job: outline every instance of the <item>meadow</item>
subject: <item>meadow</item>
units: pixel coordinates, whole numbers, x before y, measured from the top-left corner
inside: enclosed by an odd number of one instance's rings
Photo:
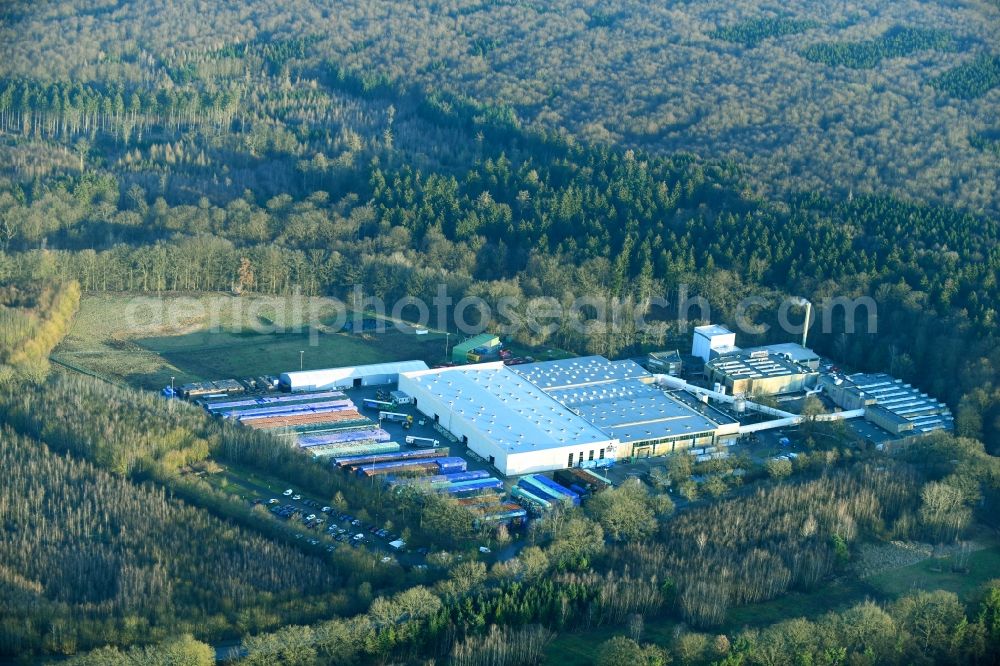
[[[420,336],[387,323],[385,333],[311,333],[308,327],[285,326],[273,319],[269,298],[243,297],[244,305],[234,307],[235,296],[205,294],[162,296],[163,309],[149,308],[127,294],[86,295],[69,334],[52,356],[56,362],[116,383],[157,390],[169,384],[172,376],[176,384],[192,381],[277,374],[299,368],[301,350],[303,369],[312,369],[420,358],[430,365],[441,363],[445,355],[446,335],[432,331]],[[332,313],[318,310],[320,322],[331,322]],[[253,308],[254,299],[266,304]]]

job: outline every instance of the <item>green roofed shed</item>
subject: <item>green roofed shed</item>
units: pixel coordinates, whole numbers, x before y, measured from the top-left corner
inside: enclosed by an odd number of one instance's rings
[[[469,362],[468,354],[474,350],[481,347],[494,348],[500,345],[500,340],[498,336],[486,333],[483,333],[467,339],[455,345],[452,350],[451,357],[452,362],[463,364]]]

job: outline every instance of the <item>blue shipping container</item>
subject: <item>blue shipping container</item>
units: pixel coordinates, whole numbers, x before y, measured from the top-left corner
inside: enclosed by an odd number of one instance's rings
[[[533,475],[530,477],[532,481],[546,487],[559,494],[563,495],[571,500],[574,505],[579,505],[580,501],[579,495],[571,490],[542,475]]]

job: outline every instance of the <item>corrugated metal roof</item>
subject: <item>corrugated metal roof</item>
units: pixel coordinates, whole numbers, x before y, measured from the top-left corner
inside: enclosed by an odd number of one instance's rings
[[[458,343],[452,348],[452,353],[464,353],[472,350],[478,347],[488,345],[500,340],[497,336],[487,333],[483,333]]]
[[[452,418],[461,420],[473,428],[482,436],[511,452],[523,452],[557,447],[607,443],[607,435],[556,401],[502,363],[486,363],[452,368],[445,368],[407,374],[407,379],[449,407]],[[442,424],[447,427],[447,417],[442,414]]]
[[[634,442],[690,434],[712,432],[720,425],[688,405],[674,399],[663,391],[643,381],[651,379],[651,375],[631,360],[611,361],[599,356],[587,357],[535,364],[514,369],[556,400],[584,418],[611,437],[624,442]]]

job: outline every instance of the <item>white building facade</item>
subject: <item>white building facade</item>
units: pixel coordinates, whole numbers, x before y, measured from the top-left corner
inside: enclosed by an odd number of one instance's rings
[[[695,327],[692,346],[692,355],[698,357],[707,362],[719,354],[728,353],[739,350],[736,346],[736,334],[719,325],[706,325]]]
[[[422,361],[406,361],[304,371],[281,373],[279,383],[280,387],[293,392],[332,389],[343,389],[355,387],[391,384],[397,382],[401,373],[425,370],[429,367]]]
[[[497,362],[402,373],[399,378],[399,389],[412,396],[418,411],[437,422],[507,477],[579,465],[580,461],[591,462],[614,459],[617,442],[501,363]]]

